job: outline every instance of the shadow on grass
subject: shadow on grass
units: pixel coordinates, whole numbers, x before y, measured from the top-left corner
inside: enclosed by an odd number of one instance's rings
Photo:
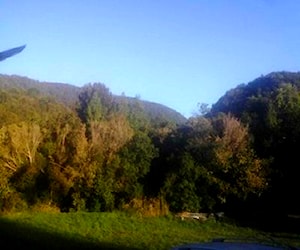
[[[244,225],[257,229],[272,233],[279,232],[285,233],[288,234],[300,234],[300,217],[289,217],[288,215],[268,214],[263,214],[263,215],[253,218],[249,219],[241,220],[241,224]]]
[[[76,239],[56,233],[52,233],[48,232],[32,227],[28,225],[20,224],[16,223],[4,218],[0,218],[0,243],[1,249],[29,249],[33,250],[50,249],[94,249],[131,250],[139,250],[138,248],[122,246],[111,242],[94,242],[88,239]],[[6,246],[3,248],[1,247]]]
[[[260,232],[262,236],[266,236],[268,240],[269,240],[273,243],[277,243],[285,246],[289,249],[300,249],[300,237],[299,239],[300,231],[300,216],[290,216],[283,214],[273,212],[275,213],[268,212],[270,213],[262,213],[258,215],[254,216],[238,216],[230,219],[229,223],[232,223],[240,227],[246,227],[251,228]]]

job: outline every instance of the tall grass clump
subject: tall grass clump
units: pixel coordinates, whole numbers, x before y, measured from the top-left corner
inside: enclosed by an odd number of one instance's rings
[[[161,216],[167,216],[169,213],[169,208],[167,202],[162,198],[143,198],[137,199],[139,198],[134,198],[128,204],[124,205],[123,209],[126,211],[131,211],[142,216],[148,216],[152,217]]]

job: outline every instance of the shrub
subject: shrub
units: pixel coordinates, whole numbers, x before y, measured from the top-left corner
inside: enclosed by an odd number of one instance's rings
[[[133,211],[143,216],[161,216],[168,215],[169,211],[169,209],[168,205],[163,198],[143,198],[137,199],[139,198],[133,198],[128,204],[124,205],[124,209],[128,211]]]

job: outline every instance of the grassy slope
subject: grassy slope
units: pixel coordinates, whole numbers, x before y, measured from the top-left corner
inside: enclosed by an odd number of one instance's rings
[[[267,240],[267,235],[257,231],[246,228],[240,228],[228,223],[222,223],[211,220],[206,222],[190,221],[181,221],[176,218],[167,217],[155,218],[144,218],[136,215],[117,212],[112,213],[26,213],[3,215],[0,218],[0,243],[9,245],[11,247],[7,249],[19,249],[26,246],[31,249],[126,249],[169,249],[173,246],[184,243],[209,241],[215,238],[239,238],[248,239]],[[289,240],[284,242],[281,238],[281,243],[288,243],[295,246],[300,246],[300,239]]]

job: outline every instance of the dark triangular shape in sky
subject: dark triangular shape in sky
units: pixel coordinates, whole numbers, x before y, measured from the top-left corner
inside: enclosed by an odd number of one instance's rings
[[[10,57],[21,52],[26,46],[27,45],[23,45],[23,46],[18,47],[7,50],[0,52],[0,61],[2,61],[9,57]]]

